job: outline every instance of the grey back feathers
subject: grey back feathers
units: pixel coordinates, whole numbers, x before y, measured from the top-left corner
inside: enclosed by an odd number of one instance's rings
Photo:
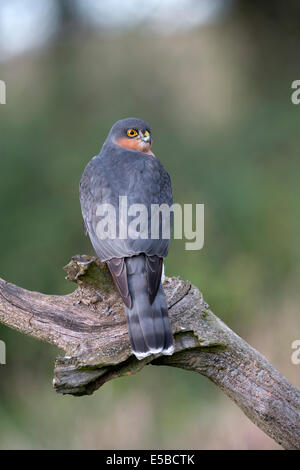
[[[152,240],[150,231],[151,227],[151,204],[164,204],[172,205],[173,199],[170,179],[168,174],[156,157],[122,148],[112,143],[104,147],[99,155],[93,158],[87,166],[83,174],[80,185],[80,198],[84,222],[94,248],[101,261],[106,261],[114,257],[132,256],[143,252],[149,255],[157,255],[161,257],[167,257],[170,240],[161,238]],[[97,227],[100,217],[96,215],[98,204],[111,203],[116,209],[117,233],[119,229],[119,196],[127,196],[128,207],[134,204],[143,204],[147,209],[149,217],[148,223],[149,233],[149,239],[133,239],[129,238],[125,240],[117,239],[113,240],[109,239],[99,240],[96,233]]]

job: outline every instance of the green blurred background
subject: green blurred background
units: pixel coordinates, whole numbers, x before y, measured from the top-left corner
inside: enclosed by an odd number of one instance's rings
[[[300,107],[291,103],[291,82],[300,78],[300,7],[297,1],[148,0],[145,5],[135,0],[8,0],[2,0],[0,7],[0,78],[7,84],[7,105],[0,105],[0,197],[1,219],[0,244],[0,277],[26,288],[49,293],[65,294],[74,289],[64,278],[62,267],[77,253],[93,254],[89,241],[83,236],[78,193],[78,184],[85,165],[99,151],[109,129],[116,120],[129,116],[142,117],[151,123],[154,139],[153,148],[172,178],[176,203],[205,203],[205,246],[200,252],[185,251],[183,241],[173,241],[166,265],[167,275],[178,275],[191,281],[202,290],[213,311],[263,354],[295,385],[300,387],[300,367],[291,363],[291,342],[300,337],[299,303],[300,167]],[[199,375],[170,368],[148,367],[136,376],[110,382],[92,396],[78,398],[58,396],[52,389],[52,372],[57,350],[0,325],[0,338],[7,343],[7,365],[0,365],[0,448],[5,449],[118,449],[150,448],[241,449],[275,449],[279,447],[252,424],[234,404],[210,382]]]

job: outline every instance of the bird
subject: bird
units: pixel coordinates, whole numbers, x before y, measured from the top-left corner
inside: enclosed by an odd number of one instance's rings
[[[162,284],[163,259],[167,256],[171,237],[162,237],[163,215],[160,215],[158,236],[152,239],[149,225],[147,237],[120,237],[119,232],[124,221],[119,220],[120,212],[119,202],[121,197],[126,197],[128,206],[140,203],[147,208],[149,222],[151,223],[151,206],[165,204],[170,208],[173,203],[172,187],[170,177],[160,161],[151,150],[152,138],[150,125],[144,120],[136,118],[126,118],[118,121],[113,125],[98,155],[92,158],[84,169],[79,188],[81,209],[85,234],[89,236],[92,245],[99,259],[106,264],[124,303],[131,349],[138,361],[153,354],[173,355],[174,351],[174,343],[165,295]],[[97,228],[100,219],[98,210],[99,206],[110,204],[116,211],[117,234],[113,237],[100,237]],[[172,216],[166,224],[172,225]]]

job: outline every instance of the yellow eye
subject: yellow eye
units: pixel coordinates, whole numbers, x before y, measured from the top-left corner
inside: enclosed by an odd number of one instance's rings
[[[127,131],[127,135],[132,138],[133,137],[137,136],[138,134],[138,132],[134,129],[128,129]]]
[[[150,135],[149,131],[146,130],[144,134],[145,137],[148,137]]]

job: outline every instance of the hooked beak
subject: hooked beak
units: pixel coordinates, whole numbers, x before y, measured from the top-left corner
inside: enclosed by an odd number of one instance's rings
[[[146,130],[144,134],[141,130],[139,133],[140,140],[141,139],[144,143],[149,144],[151,144],[152,141],[150,133],[147,131]]]

